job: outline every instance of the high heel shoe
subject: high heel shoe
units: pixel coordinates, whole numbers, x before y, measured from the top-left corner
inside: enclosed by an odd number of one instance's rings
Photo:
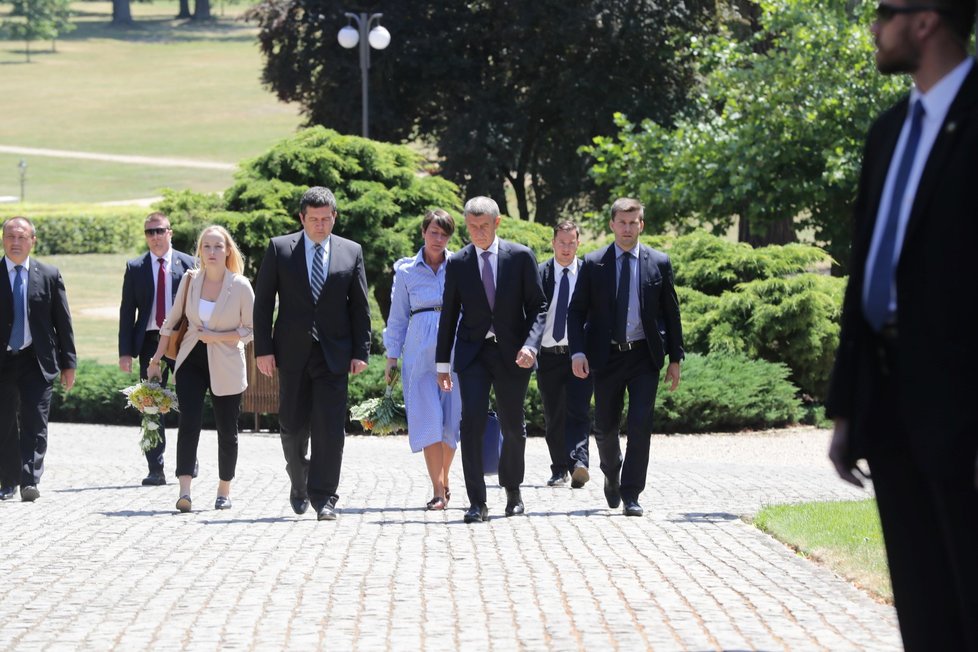
[[[440,511],[446,509],[447,501],[443,498],[439,496],[435,496],[427,503],[426,508],[429,511]]]

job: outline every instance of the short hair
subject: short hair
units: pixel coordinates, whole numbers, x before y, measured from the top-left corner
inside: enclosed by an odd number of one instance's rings
[[[422,222],[422,232],[426,232],[429,226],[433,223],[449,236],[453,235],[455,228],[455,223],[453,217],[445,211],[440,209],[434,209],[426,212]]]
[[[303,195],[300,201],[299,213],[304,216],[308,207],[312,207],[317,208],[327,206],[335,210],[337,207],[336,200],[332,192],[328,188],[317,186],[309,188]]]
[[[635,211],[639,211],[639,218],[644,220],[644,206],[639,200],[632,198],[619,198],[612,204],[611,211],[611,219],[614,220],[618,212],[630,213]]]
[[[168,217],[164,212],[156,211],[151,213],[145,218],[144,222],[144,226],[149,223],[153,221],[164,221],[168,224],[170,224],[170,221]]]
[[[950,30],[962,41],[962,45],[966,48],[970,40],[972,31],[975,27],[976,9],[976,0],[933,0],[930,5],[936,10]]]
[[[580,230],[577,224],[570,220],[563,220],[553,227],[553,238],[556,238],[559,232],[564,231],[575,231],[575,236],[579,238],[580,234]]]
[[[218,225],[211,225],[204,228],[198,236],[196,250],[198,268],[202,268],[204,259],[202,249],[203,244],[202,241],[204,236],[209,232],[215,232],[223,237],[228,253],[226,264],[227,269],[236,274],[243,274],[244,268],[244,264],[243,257],[238,247],[230,234],[225,227]]]
[[[36,238],[36,228],[34,224],[30,219],[25,216],[14,216],[9,218],[3,222],[2,227],[0,227],[0,233],[6,232],[7,225],[16,220],[21,220],[27,223],[31,230],[31,236]]]
[[[493,199],[483,196],[478,196],[470,199],[464,204],[463,213],[478,216],[487,215],[493,218],[499,217],[500,213],[498,205]]]

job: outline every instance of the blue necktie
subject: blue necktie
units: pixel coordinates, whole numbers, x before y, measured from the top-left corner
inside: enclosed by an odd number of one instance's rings
[[[23,266],[18,264],[15,268],[15,277],[13,287],[13,324],[8,344],[13,352],[17,352],[23,347],[25,331],[24,296],[24,289],[22,276]]]
[[[617,343],[623,344],[627,342],[627,323],[630,289],[630,261],[631,255],[626,252],[620,256],[621,263],[621,267],[616,299],[616,318],[615,323],[614,338]]]
[[[908,179],[915,157],[920,138],[924,111],[921,101],[917,99],[912,108],[911,127],[898,169],[892,193],[888,212],[873,267],[869,272],[869,283],[863,308],[864,315],[874,330],[879,332],[890,319],[890,302],[895,270],[895,251],[899,217]]]
[[[323,263],[323,248],[320,244],[316,244],[314,248],[314,252],[311,271],[311,287],[314,303],[318,302],[319,297],[325,280],[325,275]],[[314,339],[319,340],[318,329],[316,325],[314,316],[313,323],[311,331]]]
[[[569,288],[568,269],[564,268],[558,291],[552,334],[554,340],[559,343],[564,337],[566,329],[566,321],[569,296]]]

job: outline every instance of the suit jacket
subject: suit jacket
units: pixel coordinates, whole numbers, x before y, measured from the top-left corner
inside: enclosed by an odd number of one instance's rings
[[[235,330],[242,339],[236,343],[218,342],[208,344],[207,349],[210,383],[213,394],[223,396],[241,393],[247,388],[247,379],[244,348],[246,343],[253,339],[253,319],[254,295],[250,282],[245,277],[226,270],[221,291],[207,326],[208,330],[225,332]],[[160,330],[161,336],[170,336],[184,314],[184,307],[189,322],[187,331],[178,351],[174,369],[178,370],[199,341],[198,328],[205,328],[199,313],[199,306],[204,278],[203,270],[192,270],[183,277],[172,306]]]
[[[556,283],[554,271],[556,263],[554,257],[538,266],[538,272],[546,300],[549,306],[553,299]],[[577,257],[578,267],[578,272],[583,263],[582,259]]]
[[[31,258],[27,281],[28,322],[35,352],[44,378],[52,383],[62,369],[76,368],[77,364],[72,325],[63,279],[56,268]],[[0,267],[5,275],[0,284],[0,369],[4,363],[13,323],[13,298],[11,286],[6,277],[6,258],[0,258]]]
[[[616,250],[614,243],[585,256],[568,310],[568,337],[571,354],[584,353],[591,368],[598,370],[605,366],[609,358],[616,310],[617,279]],[[670,260],[666,254],[639,243],[639,311],[648,346],[656,367],[661,369],[667,354],[671,362],[680,362],[684,357],[681,320],[679,307]]]
[[[142,256],[128,261],[124,277],[120,307],[118,351],[120,356],[138,357],[141,352],[149,319],[156,299],[153,258],[151,251]],[[175,297],[181,280],[185,272],[193,268],[195,264],[194,258],[184,253],[173,250],[169,272],[171,279],[171,300]]]
[[[333,233],[330,237],[330,250],[326,279],[317,303],[313,302],[305,253],[306,239],[303,231],[271,239],[257,277],[255,300],[255,356],[274,354],[277,366],[286,371],[300,371],[305,368],[312,340],[312,328],[315,321],[320,343],[327,365],[332,373],[347,373],[352,359],[367,361],[369,356],[371,331],[366,279],[361,245]],[[278,297],[278,314],[273,326],[272,322],[276,293]]]
[[[546,316],[546,303],[538,275],[537,263],[533,252],[525,246],[499,239],[496,281],[497,291],[494,310],[490,309],[481,278],[476,247],[471,243],[451,256],[446,263],[445,285],[436,351],[436,362],[450,362],[454,343],[454,368],[457,372],[465,369],[477,358],[491,325],[496,335],[501,353],[513,371],[527,371],[514,363],[518,352],[524,345],[539,350]]]
[[[828,416],[849,418],[851,443],[860,458],[887,434],[873,432],[880,414],[891,414],[895,409],[911,436],[911,451],[934,474],[954,474],[973,478],[978,441],[978,412],[972,407],[978,392],[978,307],[971,284],[975,275],[974,246],[978,239],[978,212],[975,195],[978,184],[978,65],[970,71],[951,106],[922,173],[909,218],[896,272],[899,373],[895,380],[898,396],[881,394],[876,337],[862,315],[862,295],[866,264],[888,168],[908,109],[908,97],[886,112],[874,123],[867,138],[855,209],[849,283],[844,298],[839,346],[826,403]]]

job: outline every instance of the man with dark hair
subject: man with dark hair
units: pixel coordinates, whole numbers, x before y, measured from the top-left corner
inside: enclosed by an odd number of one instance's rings
[[[370,344],[370,315],[361,245],[332,233],[337,218],[336,201],[331,191],[323,187],[311,187],[302,197],[298,213],[303,230],[271,239],[258,274],[255,290],[254,321],[256,365],[267,377],[279,369],[281,440],[291,483],[290,502],[295,513],[303,514],[311,502],[319,520],[335,520],[346,423],[349,374],[360,374],[367,366]],[[273,324],[277,296],[278,312]]]
[[[470,243],[447,260],[445,283],[436,349],[436,367],[439,385],[444,392],[452,389],[452,362],[458,376],[462,405],[460,432],[463,469],[470,506],[464,517],[466,524],[488,521],[482,454],[490,390],[494,390],[503,442],[499,465],[499,483],[507,490],[506,516],[521,515],[525,512],[520,489],[524,477],[525,419],[523,405],[543,330],[546,309],[534,254],[527,247],[498,238],[496,232],[501,220],[497,203],[488,197],[475,197],[466,202],[463,210]]]
[[[592,387],[591,378],[579,378],[573,374],[567,336],[567,315],[570,298],[573,294],[582,261],[576,255],[579,244],[579,229],[573,221],[562,221],[554,227],[552,243],[554,257],[539,266],[539,274],[548,306],[538,362],[537,378],[544,409],[546,439],[551,459],[551,476],[547,483],[549,487],[566,484],[569,474],[572,488],[581,488],[590,479],[588,441],[590,433],[590,406]]]
[[[0,282],[0,472],[7,476],[12,468],[11,459],[19,460],[19,477],[0,477],[0,497],[7,499],[13,496],[14,488],[19,483],[22,502],[34,502],[40,495],[37,487],[42,476],[47,445],[47,427],[54,379],[58,377],[66,390],[70,390],[75,380],[76,357],[71,319],[63,280],[57,269],[29,257],[36,240],[34,225],[25,217],[12,217],[2,225],[4,256],[0,267],[6,274],[6,282]],[[20,429],[18,446],[16,422]]]
[[[624,515],[640,517],[645,513],[638,499],[646,484],[654,406],[660,372],[667,356],[669,361],[665,375],[673,392],[680,383],[680,362],[684,358],[680,312],[670,260],[666,255],[638,242],[644,226],[644,207],[636,199],[620,198],[612,204],[610,226],[615,236],[615,242],[585,257],[568,311],[569,342],[574,375],[584,379],[594,372],[595,434],[602,471],[605,477],[604,492],[609,507],[616,508],[624,501]],[[622,457],[619,438],[619,427],[626,390],[628,395],[626,456]]]
[[[966,49],[975,20],[975,0],[937,0],[917,3],[906,0],[882,0],[871,29],[876,45],[875,63],[882,74],[909,73],[915,83],[908,96],[883,114],[868,132],[855,208],[849,283],[844,298],[839,345],[826,408],[835,425],[829,456],[843,480],[862,486],[859,458],[868,461],[880,515],[901,632],[906,650],[978,650],[978,414],[972,405],[978,392],[978,341],[975,336],[978,304],[966,287],[974,273],[973,248],[978,239],[978,210],[974,201],[978,180],[978,72]]]
[[[149,361],[156,351],[159,339],[159,330],[171,306],[184,273],[196,265],[191,256],[173,249],[171,245],[172,233],[170,222],[166,215],[160,212],[152,212],[144,221],[144,233],[148,249],[146,254],[128,261],[124,277],[119,315],[119,334],[118,339],[119,369],[131,374],[133,358],[138,357],[139,379],[146,379]],[[160,431],[161,442],[146,453],[149,474],[141,481],[144,486],[166,485],[164,470],[165,430],[161,423]],[[162,372],[161,384],[166,385],[172,361],[168,361]]]

